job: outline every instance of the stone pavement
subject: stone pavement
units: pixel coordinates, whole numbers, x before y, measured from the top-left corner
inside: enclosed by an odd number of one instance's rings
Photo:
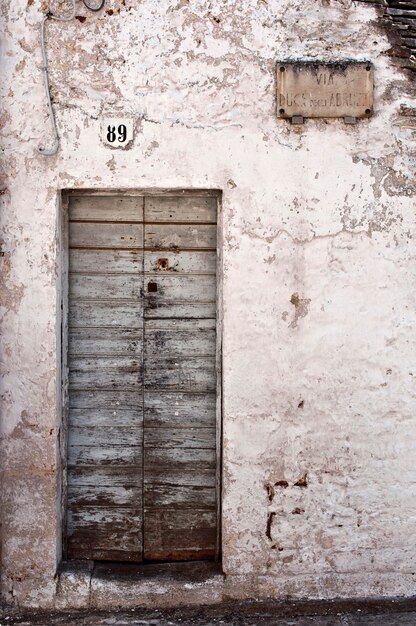
[[[201,607],[183,607],[168,610],[140,609],[105,611],[88,610],[57,613],[33,611],[29,613],[19,613],[8,608],[0,609],[0,626],[18,625],[23,626],[416,626],[416,600],[401,600],[345,601],[286,603],[267,601],[260,602],[252,601],[231,602]]]

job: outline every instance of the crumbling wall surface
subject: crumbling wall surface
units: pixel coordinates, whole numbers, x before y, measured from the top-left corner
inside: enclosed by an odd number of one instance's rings
[[[3,21],[3,109],[0,120],[4,146],[1,227],[1,341],[2,587],[5,601],[35,606],[54,604],[56,566],[60,559],[59,484],[59,316],[58,191],[64,188],[214,188],[223,190],[222,227],[224,412],[223,417],[223,564],[229,596],[318,597],[415,594],[415,475],[414,471],[415,355],[415,84],[405,71],[394,66],[387,52],[390,44],[372,4],[330,0],[109,0],[102,11],[92,14],[77,0],[77,16],[71,23],[48,21],[47,40],[52,92],[62,144],[57,157],[40,156],[36,147],[52,143],[42,79],[39,27],[46,0],[1,0],[0,11]],[[275,61],[288,58],[369,59],[375,67],[375,115],[350,127],[340,121],[310,120],[301,127],[276,118]],[[104,147],[99,136],[102,116],[121,113],[135,118],[135,143],[126,151]],[[65,5],[54,0],[52,11],[64,11]]]

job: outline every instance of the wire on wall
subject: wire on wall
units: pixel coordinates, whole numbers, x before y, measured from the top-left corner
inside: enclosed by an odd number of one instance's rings
[[[71,0],[72,7],[70,13],[67,15],[60,16],[54,14],[49,11],[44,14],[41,24],[41,46],[43,62],[43,66],[44,80],[47,100],[49,115],[51,119],[54,135],[54,143],[50,148],[42,147],[38,147],[38,152],[45,156],[53,156],[57,154],[60,146],[60,139],[57,126],[56,119],[52,103],[49,78],[49,70],[46,47],[46,22],[50,19],[63,22],[71,21],[75,17],[76,11],[76,0]],[[95,7],[90,5],[84,0],[83,1],[84,5],[91,11],[96,12],[100,11],[104,7],[105,0],[101,0],[100,4]]]

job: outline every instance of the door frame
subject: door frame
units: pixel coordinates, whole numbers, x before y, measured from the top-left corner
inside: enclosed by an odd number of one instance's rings
[[[69,249],[69,199],[75,196],[102,196],[133,197],[166,196],[173,195],[185,197],[199,196],[217,198],[216,260],[216,467],[217,525],[216,554],[216,561],[221,561],[222,521],[222,484],[223,450],[222,440],[223,398],[222,392],[223,382],[222,351],[223,335],[223,226],[222,189],[160,188],[110,189],[73,188],[60,190],[58,195],[57,270],[58,275],[57,288],[57,346],[58,374],[57,378],[58,420],[58,495],[58,546],[61,540],[58,562],[67,560],[67,539],[66,535],[67,507],[67,460],[69,397],[68,372],[68,308],[69,294],[68,271]]]

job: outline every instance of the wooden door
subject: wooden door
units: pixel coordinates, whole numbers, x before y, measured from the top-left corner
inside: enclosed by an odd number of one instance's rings
[[[69,326],[68,349],[69,388],[67,558],[120,561],[209,559],[217,556],[217,505],[218,501],[216,429],[216,199],[208,196],[155,196],[129,197],[72,195],[69,202]]]

